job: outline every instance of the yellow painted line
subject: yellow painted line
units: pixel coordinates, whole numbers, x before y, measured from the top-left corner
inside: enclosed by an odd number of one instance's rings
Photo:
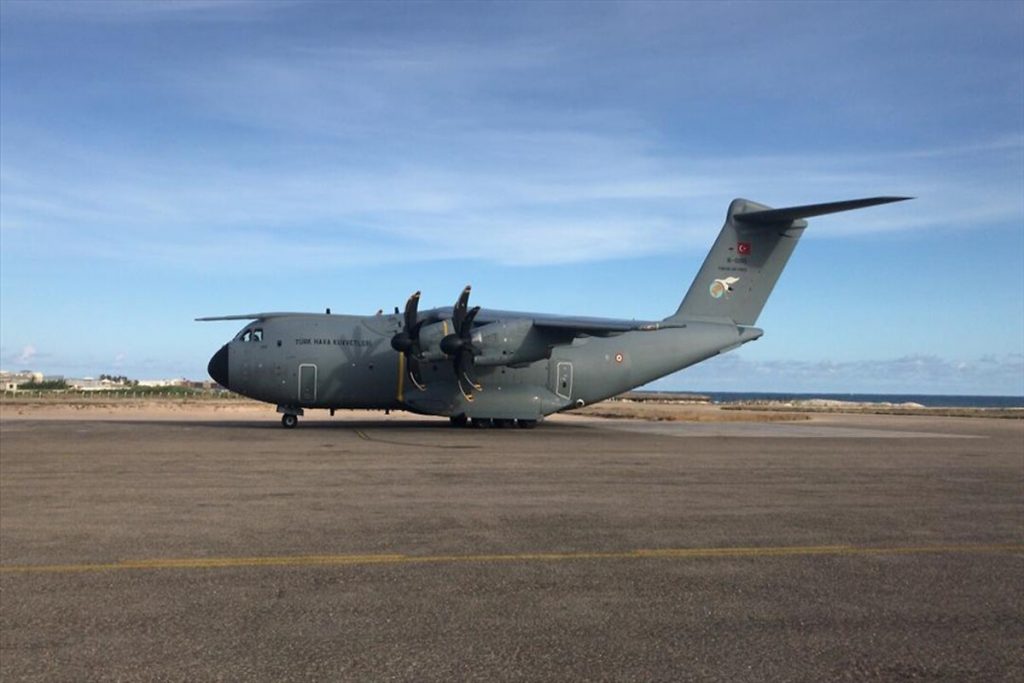
[[[396,398],[400,403],[404,401],[404,391],[405,361],[405,357],[404,353],[398,353],[398,374]]]
[[[909,554],[968,554],[1001,553],[1024,554],[1024,544],[992,544],[988,545],[946,545],[891,547],[861,547],[845,545],[781,547],[689,548],[643,549],[613,552],[525,553],[421,556],[397,554],[357,555],[318,555],[130,560],[111,563],[35,565],[0,565],[0,573],[71,573],[124,570],[202,569],[291,566],[306,567],[325,566],[438,564],[443,563],[510,563],[629,559],[767,558],[771,557],[900,555]]]

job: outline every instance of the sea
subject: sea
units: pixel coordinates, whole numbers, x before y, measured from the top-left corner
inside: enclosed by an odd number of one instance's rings
[[[926,407],[1005,408],[1024,408],[1024,396],[930,395],[906,394],[800,393],[714,392],[693,391],[680,393],[696,394],[709,397],[714,403],[724,403],[758,401],[795,401],[819,399],[866,403],[917,403]]]

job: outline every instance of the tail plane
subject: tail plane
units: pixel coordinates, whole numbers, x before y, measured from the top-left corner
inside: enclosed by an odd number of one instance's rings
[[[691,286],[675,314],[667,319],[674,322],[685,320],[730,320],[739,325],[754,325],[807,224],[806,218],[912,199],[908,197],[873,197],[869,198],[775,209],[746,199],[735,199],[730,204],[724,226]]]

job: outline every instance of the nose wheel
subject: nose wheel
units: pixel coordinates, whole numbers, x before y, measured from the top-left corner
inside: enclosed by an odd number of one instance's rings
[[[291,429],[295,428],[298,424],[298,416],[293,414],[284,414],[281,419],[282,426],[287,429]]]

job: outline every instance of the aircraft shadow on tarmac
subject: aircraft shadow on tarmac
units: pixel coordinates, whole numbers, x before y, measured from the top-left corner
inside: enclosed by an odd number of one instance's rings
[[[545,425],[536,430],[526,430],[513,427],[491,427],[483,429],[470,426],[454,427],[446,420],[424,419],[423,420],[377,421],[373,420],[305,421],[296,431],[318,430],[380,430],[404,432],[424,429],[454,433],[487,431],[492,432],[503,432],[520,434],[583,429],[583,425]],[[110,422],[124,425],[151,426],[166,426],[211,429],[241,429],[281,431],[280,423],[271,418],[266,421],[245,420],[197,421],[184,419],[178,420],[111,420]]]

